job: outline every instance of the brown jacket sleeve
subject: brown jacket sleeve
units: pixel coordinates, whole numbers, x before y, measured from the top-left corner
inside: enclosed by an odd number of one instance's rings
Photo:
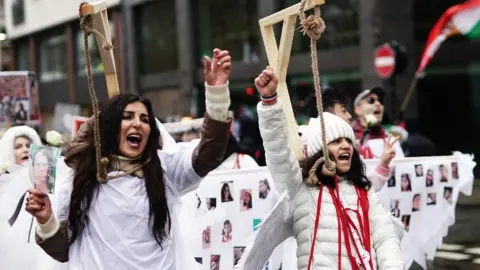
[[[67,226],[67,221],[60,221],[60,227],[56,234],[50,238],[43,240],[36,234],[36,243],[50,256],[54,259],[58,261],[63,263],[68,261],[69,247],[68,233]]]
[[[194,170],[199,176],[204,177],[211,171],[217,168],[223,161],[228,142],[232,117],[229,117],[227,122],[223,122],[212,119],[206,112],[205,115],[203,125],[201,131],[201,139],[192,156],[192,162]]]

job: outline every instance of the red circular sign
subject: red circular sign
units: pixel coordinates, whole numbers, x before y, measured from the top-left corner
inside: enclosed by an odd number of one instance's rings
[[[378,75],[382,78],[390,78],[393,74],[395,70],[395,52],[391,47],[391,46],[387,44],[382,45],[376,49],[374,62],[376,71]]]

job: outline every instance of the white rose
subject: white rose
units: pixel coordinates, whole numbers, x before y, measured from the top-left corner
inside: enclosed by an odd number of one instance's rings
[[[377,124],[378,122],[377,116],[376,118],[373,114],[367,114],[365,117],[366,123],[367,121],[367,126],[373,126]]]
[[[6,162],[2,164],[0,168],[0,170],[2,174],[8,172],[8,169],[10,165],[8,162]]]
[[[63,143],[63,139],[61,134],[55,131],[48,131],[46,135],[46,139],[48,143],[49,144],[53,146],[58,146],[62,144]]]

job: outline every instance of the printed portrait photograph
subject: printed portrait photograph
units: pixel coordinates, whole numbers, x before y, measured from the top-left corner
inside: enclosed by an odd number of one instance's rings
[[[408,215],[404,215],[401,217],[401,221],[403,225],[405,230],[408,231],[409,231],[409,229],[410,217],[412,216]]]
[[[453,188],[451,187],[444,187],[444,199],[450,204],[452,204],[452,198]]]
[[[259,199],[265,199],[267,198],[270,191],[270,187],[268,182],[267,179],[264,179],[259,181]]]
[[[226,220],[223,222],[223,226],[221,235],[222,239],[222,243],[227,243],[231,241],[232,239],[232,225],[230,221],[231,220]]]
[[[427,196],[427,205],[436,205],[436,193],[428,193]]]
[[[396,185],[395,170],[393,169],[391,173],[391,175],[387,182],[387,187],[395,187]]]
[[[209,225],[202,233],[202,247],[205,249],[210,248],[211,244],[211,228]]]
[[[250,189],[242,189],[240,192],[240,211],[242,212],[247,211],[252,209],[252,203],[253,205],[252,198],[252,190]]]
[[[215,210],[216,206],[217,206],[216,203],[216,198],[206,198],[207,210]]]
[[[423,166],[421,164],[417,164],[416,166],[415,164],[415,172],[417,177],[419,177],[423,176]]]
[[[393,200],[391,200],[390,205],[391,214],[395,217],[399,218],[400,217],[399,200],[397,199]]]
[[[453,162],[451,163],[452,179],[457,179],[455,180],[459,179],[458,163],[457,162]]]
[[[425,179],[426,187],[432,187],[434,184],[434,171],[432,169],[428,169],[426,175]]]
[[[35,189],[45,193],[53,194],[55,190],[55,186],[56,168],[57,160],[61,153],[61,149],[45,146],[30,145],[29,155],[32,162],[31,165],[31,173]]]
[[[440,182],[448,182],[448,171],[446,166],[444,165],[440,165],[439,168],[440,178]]]
[[[237,265],[240,259],[243,254],[246,247],[244,246],[235,246],[233,251],[234,265],[234,266]]]
[[[210,270],[220,270],[220,255],[211,255],[210,258]]]
[[[233,186],[233,181],[224,181],[226,182],[221,182],[221,202],[223,203],[228,202],[232,202],[233,200],[232,192]]]
[[[404,173],[402,174],[401,175],[401,191],[404,192],[408,192],[412,191],[412,188],[410,176],[408,173]]]
[[[412,203],[412,210],[413,212],[420,211],[421,207],[421,194],[416,194],[413,196]]]

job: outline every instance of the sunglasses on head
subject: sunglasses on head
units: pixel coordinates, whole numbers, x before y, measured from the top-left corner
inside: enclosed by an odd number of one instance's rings
[[[368,104],[373,104],[377,101],[381,104],[383,104],[383,100],[381,100],[381,99],[370,96],[370,98],[369,96],[366,100]]]

